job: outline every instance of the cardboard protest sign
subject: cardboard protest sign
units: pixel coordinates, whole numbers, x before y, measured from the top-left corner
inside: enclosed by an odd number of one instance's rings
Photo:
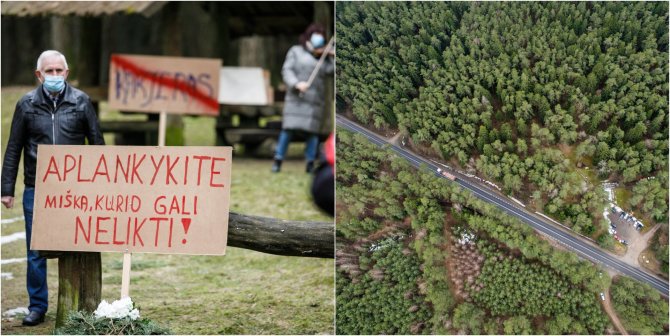
[[[222,61],[218,59],[190,58],[112,54],[110,62],[108,100],[110,108],[126,111],[151,112],[162,112],[184,114],[200,114],[217,116],[219,112],[218,100],[219,90],[219,75]]]
[[[254,105],[265,106],[273,103],[272,90],[269,81],[269,72],[261,68],[253,67],[222,67],[220,72],[219,103],[233,105]]]
[[[147,252],[151,253],[225,255],[230,194],[232,147],[157,147],[135,146],[69,146],[39,145],[38,152],[33,229],[30,248],[37,250],[119,252]]]

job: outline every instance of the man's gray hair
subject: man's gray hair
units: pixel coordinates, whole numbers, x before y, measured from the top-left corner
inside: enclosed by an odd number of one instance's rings
[[[66,70],[68,69],[68,65],[65,57],[63,54],[56,50],[47,50],[43,52],[42,52],[40,56],[38,58],[36,66],[36,70],[41,71],[42,69],[42,64],[44,59],[55,56],[59,56],[62,60],[65,68]]]

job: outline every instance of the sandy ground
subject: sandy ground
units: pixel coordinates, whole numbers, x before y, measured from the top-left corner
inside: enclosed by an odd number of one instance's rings
[[[648,247],[649,241],[653,236],[655,232],[661,225],[656,225],[656,226],[644,234],[641,234],[633,229],[635,240],[629,240],[629,244],[628,249],[622,260],[630,264],[640,267],[638,260],[640,253],[644,251]]]
[[[401,138],[401,133],[399,132],[398,131],[395,135],[390,138],[387,138],[390,143],[397,145],[401,145],[400,136]]]

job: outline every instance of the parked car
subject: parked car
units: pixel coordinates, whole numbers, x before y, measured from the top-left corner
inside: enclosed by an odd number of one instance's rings
[[[605,301],[605,296],[603,292],[601,292],[600,295],[601,300],[604,301]]]

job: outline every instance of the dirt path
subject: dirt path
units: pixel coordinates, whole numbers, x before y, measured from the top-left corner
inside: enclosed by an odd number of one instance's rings
[[[612,306],[609,294],[609,290],[605,292],[605,300],[601,301],[605,310],[609,316],[612,322],[616,328],[621,334],[622,335],[628,335],[622,324]]]
[[[400,145],[401,144],[400,142],[401,132],[397,132],[395,135],[390,138],[387,138],[389,142],[396,145]]]
[[[625,262],[640,267],[638,259],[639,255],[647,248],[649,240],[651,239],[656,231],[661,225],[657,225],[654,227],[639,238],[633,243],[629,246],[627,251],[625,255],[621,259]]]

